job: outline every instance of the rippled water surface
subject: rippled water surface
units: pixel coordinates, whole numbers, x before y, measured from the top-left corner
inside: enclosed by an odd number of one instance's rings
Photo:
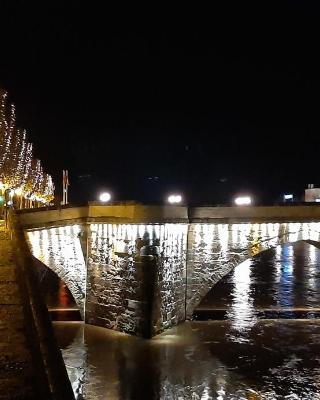
[[[55,329],[77,399],[109,399],[113,400],[156,399],[203,399],[320,399],[320,320],[313,317],[320,306],[319,276],[320,262],[320,249],[304,243],[297,243],[266,252],[240,265],[213,289],[200,305],[199,309],[207,311],[224,310],[224,320],[188,322],[166,332],[149,341],[77,322],[55,322]],[[261,313],[283,310],[300,319],[266,319],[266,313],[260,320]],[[303,314],[294,314],[299,309]]]

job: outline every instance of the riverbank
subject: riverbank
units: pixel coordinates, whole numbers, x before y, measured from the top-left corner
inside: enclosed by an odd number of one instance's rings
[[[8,399],[17,398],[30,399],[35,398],[36,394],[33,385],[33,369],[31,353],[28,344],[28,340],[26,336],[27,326],[23,310],[22,302],[17,277],[16,266],[14,260],[14,251],[12,243],[5,231],[3,221],[0,221],[0,399]]]

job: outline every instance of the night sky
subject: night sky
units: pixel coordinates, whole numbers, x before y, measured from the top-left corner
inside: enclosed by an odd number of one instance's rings
[[[171,190],[180,191],[190,204],[229,204],[235,194],[242,192],[252,192],[258,204],[278,202],[284,192],[294,192],[299,199],[307,184],[319,182],[320,86],[320,9],[315,2],[295,1],[257,2],[259,6],[243,2],[224,2],[209,9],[181,8],[178,13],[159,2],[158,9],[127,10],[124,3],[118,10],[104,7],[102,2],[59,1],[47,2],[0,0],[0,84],[10,93],[10,100],[16,104],[19,125],[26,128],[46,171],[52,174],[59,194],[62,169],[68,169],[70,176],[70,200],[75,203],[94,200],[101,189],[109,189],[117,200],[134,200],[146,202],[162,202]]]

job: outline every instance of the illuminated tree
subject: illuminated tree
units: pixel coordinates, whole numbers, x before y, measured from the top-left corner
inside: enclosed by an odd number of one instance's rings
[[[50,203],[54,197],[54,187],[51,176],[44,173],[40,160],[33,158],[33,145],[27,141],[27,136],[26,131],[16,127],[16,118],[15,107],[12,103],[8,112],[7,99],[7,93],[0,88],[0,188],[1,192],[10,193],[11,198],[13,195],[19,196],[19,207],[21,207],[23,197],[38,203]]]
[[[4,163],[7,157],[8,139],[8,133],[9,135],[8,127],[8,123],[6,113],[6,102],[7,94],[4,90],[0,90],[0,177],[1,179],[4,174],[3,168],[4,164]]]

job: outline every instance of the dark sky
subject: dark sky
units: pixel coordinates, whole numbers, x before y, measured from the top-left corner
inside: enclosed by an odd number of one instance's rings
[[[61,169],[68,169],[71,177],[71,201],[79,202],[95,198],[101,188],[110,188],[117,200],[162,201],[166,194],[174,189],[181,191],[189,203],[228,203],[236,192],[247,191],[254,193],[258,203],[276,202],[285,191],[301,195],[307,183],[318,183],[319,166],[320,28],[320,9],[315,2],[298,1],[252,2],[213,2],[210,9],[181,8],[178,13],[159,4],[158,9],[127,10],[123,2],[118,10],[103,7],[104,2],[57,1],[47,2],[0,0],[0,84],[9,91],[11,100],[16,104],[19,124],[26,128],[47,171],[53,175],[59,194]]]

